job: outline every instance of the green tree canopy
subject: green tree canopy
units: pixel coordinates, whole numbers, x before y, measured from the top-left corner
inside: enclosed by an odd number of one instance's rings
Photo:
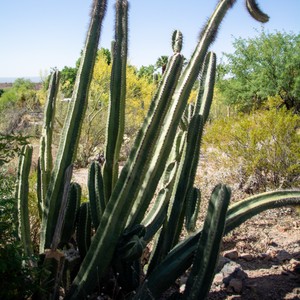
[[[162,74],[163,74],[166,68],[168,61],[168,56],[162,55],[164,56],[160,56],[157,60],[156,63],[156,67],[159,68],[163,69],[162,70]]]
[[[268,97],[280,96],[280,101],[279,105],[284,106],[288,109],[294,109],[299,112],[300,108],[300,35],[296,35],[292,33],[279,32],[273,33],[267,33],[262,31],[259,36],[247,39],[237,38],[233,44],[235,50],[233,54],[225,54],[226,62],[221,64],[219,67],[218,87],[223,95],[226,103],[237,106],[240,111],[247,111],[258,108],[264,103]]]

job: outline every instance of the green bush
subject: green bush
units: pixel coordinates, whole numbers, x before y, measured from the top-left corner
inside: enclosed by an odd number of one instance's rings
[[[206,147],[210,147],[209,153],[215,159],[221,159],[229,164],[230,167],[240,169],[242,183],[246,183],[249,178],[253,178],[258,189],[276,188],[283,187],[290,187],[299,182],[300,164],[300,147],[299,149],[300,136],[296,129],[300,127],[300,117],[285,109],[272,109],[267,111],[257,111],[249,115],[241,115],[234,117],[216,120],[207,129],[207,133],[204,138]]]
[[[13,176],[8,176],[6,172],[1,171],[0,176],[0,280],[0,299],[25,299],[32,295],[38,286],[35,281],[37,277],[37,269],[33,268],[28,265],[29,262],[23,253],[22,245],[17,236],[16,207],[13,191],[14,191],[15,177]]]

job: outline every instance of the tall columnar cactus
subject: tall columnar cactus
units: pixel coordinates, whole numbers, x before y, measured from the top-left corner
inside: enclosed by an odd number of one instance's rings
[[[21,156],[19,162],[18,175],[17,179],[16,192],[16,196],[18,212],[18,236],[23,245],[24,251],[25,256],[32,258],[33,252],[32,245],[30,235],[31,232],[30,227],[29,215],[28,206],[28,201],[29,183],[28,183],[31,164],[32,153],[33,151],[32,146],[27,145],[22,147]]]
[[[125,107],[126,85],[127,48],[128,40],[127,36],[128,34],[128,1],[116,1],[115,40],[112,51],[112,66],[110,88],[110,101],[108,122],[107,129],[106,149],[105,152],[105,161],[103,169],[103,176],[105,184],[105,193],[106,203],[109,199],[114,186],[117,180],[119,163],[118,163],[121,146],[123,138],[125,123]]]
[[[202,193],[194,186],[204,125],[208,118],[213,95],[216,65],[216,55],[207,51],[215,38],[219,26],[228,9],[233,6],[235,0],[220,0],[214,12],[204,28],[188,65],[183,71],[182,38],[180,31],[175,31],[172,37],[173,54],[170,58],[152,101],[147,115],[139,131],[125,166],[118,175],[118,162],[124,129],[124,111],[126,95],[126,74],[128,22],[128,0],[116,0],[115,40],[113,44],[109,111],[104,165],[102,169],[98,163],[92,162],[89,171],[88,186],[89,200],[80,204],[81,190],[79,184],[71,183],[71,167],[75,156],[82,123],[87,104],[88,90],[96,57],[101,26],[106,6],[106,0],[93,0],[91,20],[72,99],[70,103],[53,169],[51,161],[51,142],[55,97],[57,91],[58,71],[52,75],[45,117],[40,159],[39,180],[42,217],[40,253],[46,253],[43,265],[49,271],[41,284],[51,287],[45,296],[56,295],[60,284],[66,288],[66,299],[82,299],[95,292],[95,286],[98,282],[105,287],[114,279],[116,290],[121,289],[126,296],[136,299],[157,299],[183,273],[193,264],[183,297],[187,299],[202,299],[207,295],[213,276],[223,235],[262,210],[287,204],[295,205],[300,203],[300,191],[280,191],[256,196],[228,207],[231,189],[224,185],[218,185],[212,193],[207,214],[203,228],[197,229],[195,225]],[[28,254],[31,253],[27,205],[30,146],[21,157],[17,194],[19,201],[20,236]],[[145,276],[141,276],[141,258],[146,245],[153,237],[157,240]],[[264,23],[268,18],[259,8],[255,0],[246,0],[247,7],[251,15]],[[199,89],[197,98],[193,104],[188,104],[190,93],[199,76]],[[187,229],[196,232],[179,243],[179,236],[185,223]],[[76,253],[73,257],[70,250]]]
[[[43,213],[41,235],[41,241],[40,250],[50,247],[55,228],[55,221],[58,217],[63,190],[64,182],[63,178],[66,170],[73,162],[75,158],[83,119],[87,105],[89,86],[91,81],[93,68],[95,63],[100,35],[101,27],[106,9],[106,0],[98,0],[93,2],[91,17],[91,22],[88,30],[87,37],[80,64],[71,101],[70,102],[56,158],[47,192]]]

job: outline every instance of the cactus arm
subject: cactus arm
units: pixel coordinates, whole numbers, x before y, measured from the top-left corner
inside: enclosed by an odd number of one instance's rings
[[[83,259],[86,255],[91,243],[91,218],[90,211],[89,202],[85,202],[81,204],[79,211],[77,226],[76,235],[76,239],[81,259]]]
[[[290,205],[300,205],[300,190],[282,190],[280,191],[276,191],[264,193],[250,197],[242,201],[240,201],[230,206],[227,213],[226,222],[226,226],[225,233],[227,233],[235,228],[250,218],[259,213],[263,211],[268,209]]]
[[[41,201],[40,201],[42,209],[43,210],[45,203],[46,194],[47,190],[47,179],[45,163],[45,136],[41,136],[40,140],[39,159],[39,174],[40,176],[39,181],[40,179],[39,192],[41,197]]]
[[[37,167],[37,192],[38,206],[39,218],[42,219],[43,211],[43,205],[42,190],[41,173],[41,160],[42,159],[38,158]]]
[[[81,188],[79,184],[74,182],[73,181],[70,185],[70,190],[69,190],[67,207],[65,217],[65,219],[61,233],[60,245],[62,246],[66,244],[70,241],[72,235],[73,235],[75,228],[75,223],[77,215],[78,210],[80,205],[81,192]]]
[[[91,21],[87,36],[86,42],[77,76],[73,95],[71,100],[62,134],[56,160],[51,177],[46,198],[45,209],[43,215],[41,234],[41,250],[50,246],[55,228],[55,222],[58,216],[62,192],[63,192],[63,178],[65,171],[69,165],[71,165],[75,157],[82,123],[87,104],[88,90],[92,76],[92,71],[95,63],[102,21],[105,13],[106,5],[106,0],[97,0],[93,4]]]
[[[29,186],[28,179],[30,171],[31,164],[32,152],[33,151],[32,146],[27,145],[22,148],[19,164],[18,176],[16,190],[16,197],[18,205],[18,234],[19,238],[22,243],[24,248],[24,252],[25,256],[30,257],[33,255],[33,251],[32,246],[30,235],[31,230],[30,229],[29,213],[28,206],[28,198]]]
[[[192,188],[198,165],[199,154],[202,135],[203,127],[203,118],[199,115],[195,115],[192,119],[189,126],[187,138],[187,142],[186,151],[183,156],[183,165],[174,200],[170,209],[170,214],[168,222],[167,231],[165,242],[166,246],[167,246],[165,256],[167,252],[177,244],[183,224],[186,203],[186,199],[189,191]]]
[[[144,239],[145,241],[149,241],[154,235],[164,222],[167,211],[168,206],[176,180],[180,164],[180,161],[184,147],[186,139],[186,132],[178,132],[176,142],[173,147],[167,166],[162,177],[162,181],[161,186],[154,204],[144,218],[141,223],[146,227],[146,233]],[[139,223],[139,217],[137,217],[137,223]]]
[[[45,117],[42,134],[45,138],[45,155],[44,159],[46,178],[46,189],[49,182],[50,176],[52,169],[53,165],[52,154],[52,139],[54,122],[55,112],[56,99],[59,87],[59,81],[60,75],[58,70],[55,70],[51,75],[47,99],[45,107]]]
[[[95,180],[96,198],[98,206],[98,210],[99,216],[98,214],[98,219],[101,220],[101,218],[105,209],[106,203],[105,204],[104,185],[103,178],[100,165],[101,164],[97,163],[95,165]]]
[[[96,166],[96,162],[92,162],[89,167],[88,174],[88,193],[90,206],[91,212],[91,218],[94,228],[97,228],[99,224],[100,220],[99,219],[99,211],[98,213],[99,208],[99,204],[97,203],[96,194],[96,186],[95,175],[96,169],[95,171]]]
[[[40,140],[39,163],[39,170],[38,174],[39,178],[38,193],[39,204],[42,212],[44,207],[47,189],[49,184],[51,172],[53,167],[52,150],[52,142],[53,130],[55,114],[55,109],[56,99],[59,87],[59,73],[56,69],[51,75],[50,80],[45,107],[44,114],[44,120],[42,130],[42,135]]]
[[[142,201],[136,214],[135,218],[133,219],[136,224],[143,223],[148,223],[152,218],[159,210],[160,205],[160,201],[168,203],[172,194],[173,187],[175,182],[176,175],[179,167],[181,158],[186,140],[186,132],[179,131],[176,136],[174,144],[168,159],[167,165],[161,178],[160,183],[161,187],[158,193],[158,197],[156,200],[154,205],[149,213],[145,217],[145,213],[149,205],[148,201]]]
[[[68,196],[70,188],[70,183],[72,176],[73,169],[73,165],[70,165],[67,169],[65,173],[65,178],[64,182],[65,182],[62,200],[58,217],[56,224],[56,226],[51,245],[51,251],[56,251],[58,247],[60,241],[64,222],[66,221],[65,219],[68,201]]]
[[[187,200],[188,194],[192,189],[198,165],[199,155],[204,123],[207,119],[212,100],[215,74],[216,70],[216,58],[215,54],[210,52],[206,55],[202,70],[201,79],[197,101],[193,110],[190,105],[187,111],[187,119],[190,120],[188,127],[187,147],[184,157],[184,162],[174,201],[172,206],[164,240],[166,247],[164,256],[177,243],[182,229],[186,207],[188,205]]]
[[[191,232],[195,231],[196,226],[196,222],[197,220],[200,207],[201,199],[201,193],[199,189],[194,187],[189,191],[186,201],[186,205],[185,216],[186,224],[185,224],[187,232]]]
[[[253,18],[260,22],[265,23],[269,21],[269,16],[266,14],[262,12],[257,3],[255,0],[246,0],[246,6],[248,11]]]
[[[105,160],[103,168],[103,176],[105,184],[105,196],[108,201],[118,176],[118,162],[121,145],[123,138],[125,118],[125,107],[126,85],[127,46],[128,42],[127,40],[128,22],[128,2],[121,0],[116,2],[115,42],[113,46],[114,48],[112,52],[112,67],[111,74],[110,93],[109,112],[106,137]]]
[[[198,109],[200,109],[199,111],[200,115],[202,115],[204,120],[204,124],[207,121],[211,105],[213,98],[213,93],[215,81],[216,67],[216,57],[215,53],[209,52],[206,57],[204,64],[203,71],[201,75],[200,85],[197,100],[196,108],[194,113],[198,113]]]
[[[104,189],[103,178],[101,172],[101,168],[98,162],[94,161],[95,162],[92,162],[89,168],[88,185],[89,199],[91,211],[92,224],[96,230],[99,225],[100,221],[105,208],[105,202]]]
[[[207,214],[200,239],[197,248],[190,275],[187,282],[184,297],[186,299],[204,299],[209,291],[213,278],[218,258],[225,225],[226,213],[230,199],[230,189],[224,185],[217,185],[213,191],[210,200]]]
[[[201,35],[201,37],[187,66],[178,80],[178,83],[174,92],[167,114],[168,118],[165,119],[156,144],[157,145],[153,154],[151,162],[148,169],[147,176],[144,181],[142,188],[139,193],[138,198],[138,203],[143,203],[143,201],[150,201],[158,181],[162,173],[157,170],[158,166],[157,162],[165,160],[164,156],[168,156],[171,146],[168,144],[173,142],[176,132],[175,128],[177,128],[187,103],[193,85],[199,73],[209,46],[214,40],[216,36],[216,32],[221,22],[227,11],[233,4],[231,0],[224,0],[220,1],[211,17],[208,21]],[[138,210],[138,207],[142,204],[138,204],[134,210]]]

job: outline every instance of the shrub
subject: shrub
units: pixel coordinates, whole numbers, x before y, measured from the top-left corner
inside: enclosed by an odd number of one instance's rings
[[[23,299],[27,298],[34,293],[38,285],[36,283],[37,273],[37,269],[28,265],[28,258],[24,256],[22,245],[18,238],[17,231],[17,221],[16,202],[14,196],[15,177],[13,174],[9,175],[3,162],[12,158],[18,151],[18,138],[13,139],[8,139],[7,148],[9,149],[0,148],[1,158],[0,164],[2,168],[0,174],[0,279],[0,299]],[[12,149],[12,140],[14,144]]]
[[[300,117],[285,109],[273,109],[265,111],[257,111],[249,115],[241,115],[234,117],[216,120],[207,128],[207,133],[204,138],[207,150],[208,144],[210,148],[210,154],[215,159],[220,159],[224,162],[226,161],[233,168],[239,168],[242,176],[241,180],[243,184],[250,178],[254,179],[258,189],[277,188],[282,187],[290,187],[296,184],[299,180],[300,164],[299,166],[300,153],[299,144],[300,140],[300,136],[296,129],[300,127]]]

